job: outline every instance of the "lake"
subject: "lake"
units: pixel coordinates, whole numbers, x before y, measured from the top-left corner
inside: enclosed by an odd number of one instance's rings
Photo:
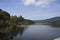
[[[13,39],[10,40],[54,40],[56,38],[60,37],[60,28],[58,27],[57,27],[50,25],[30,25],[26,27],[21,35],[20,34],[19,32],[16,36],[13,36]]]

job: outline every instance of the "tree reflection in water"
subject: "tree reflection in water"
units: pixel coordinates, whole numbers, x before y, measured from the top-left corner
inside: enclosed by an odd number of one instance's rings
[[[19,34],[17,33],[21,34],[18,36],[21,36],[22,35],[25,28],[23,27],[21,28],[17,29],[19,30],[14,29],[9,33],[0,33],[0,40],[11,40]]]

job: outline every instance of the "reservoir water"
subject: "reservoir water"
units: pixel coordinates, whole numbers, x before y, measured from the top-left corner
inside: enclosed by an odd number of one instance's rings
[[[60,37],[60,28],[58,27],[57,27],[50,25],[30,25],[26,27],[21,35],[20,34],[19,32],[15,37],[14,35],[13,39],[10,40],[54,40],[56,38]]]

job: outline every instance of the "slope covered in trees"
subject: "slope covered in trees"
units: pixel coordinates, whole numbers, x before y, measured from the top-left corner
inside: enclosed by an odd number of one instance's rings
[[[0,10],[0,32],[2,30],[6,30],[7,31],[13,29],[15,29],[23,25],[28,25],[33,23],[33,21],[25,19],[21,16],[20,17],[14,16],[12,16],[7,12],[1,9]],[[18,25],[19,25],[19,26],[18,27]]]
[[[36,22],[38,23],[41,24],[39,23],[44,24],[48,24],[60,26],[60,17],[55,17],[48,19],[44,20],[40,20]]]

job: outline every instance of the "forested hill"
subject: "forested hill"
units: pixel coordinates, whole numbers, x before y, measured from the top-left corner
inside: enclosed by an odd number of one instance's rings
[[[18,16],[11,16],[10,13],[7,12],[1,9],[0,10],[0,30],[3,29],[7,29],[8,28],[9,29],[18,27],[18,25],[27,25],[35,23],[31,20],[24,19],[22,16],[16,17]]]
[[[37,20],[36,23],[41,24],[51,24],[56,25],[60,25],[60,17],[54,17],[49,19],[43,20]]]

